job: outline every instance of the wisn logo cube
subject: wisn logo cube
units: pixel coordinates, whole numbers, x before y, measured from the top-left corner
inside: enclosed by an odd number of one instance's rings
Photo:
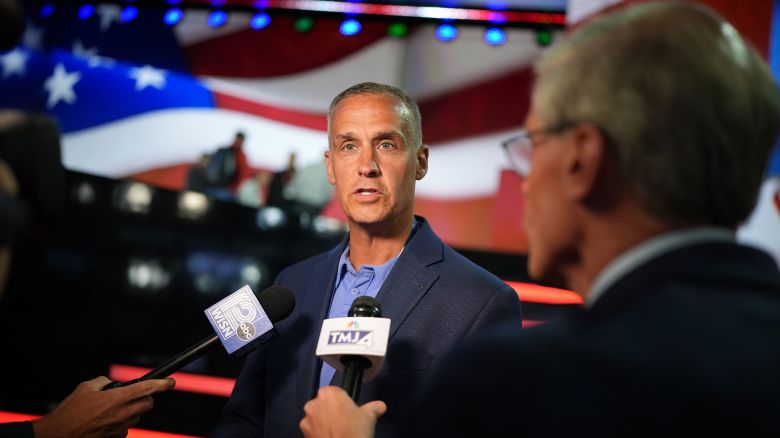
[[[250,287],[246,285],[209,308],[204,312],[220,339],[223,345],[229,354],[236,352],[242,354],[252,349],[251,345],[268,333],[272,332],[273,326]]]

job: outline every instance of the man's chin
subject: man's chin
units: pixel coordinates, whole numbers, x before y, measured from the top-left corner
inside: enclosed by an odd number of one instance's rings
[[[372,205],[360,205],[354,206],[353,204],[347,213],[347,217],[355,224],[363,226],[369,226],[383,223],[390,222],[390,215],[385,210]]]
[[[350,228],[358,227],[371,233],[371,234],[376,236],[385,235],[389,236],[397,234],[401,221],[391,218],[385,215],[370,216],[364,215],[357,215],[350,218]]]

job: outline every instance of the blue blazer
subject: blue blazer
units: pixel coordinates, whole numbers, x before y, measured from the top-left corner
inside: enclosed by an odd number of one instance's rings
[[[392,319],[387,355],[383,368],[375,379],[362,385],[361,402],[379,399],[388,403],[388,413],[378,422],[377,436],[387,435],[408,397],[428,370],[450,350],[486,327],[498,321],[512,320],[520,328],[521,322],[520,304],[515,291],[496,277],[443,244],[423,218],[417,217],[419,228],[409,241],[377,295],[383,310],[383,316]],[[301,436],[298,425],[303,416],[303,405],[317,394],[321,362],[315,353],[322,321],[327,316],[337,271],[338,261],[347,243],[347,239],[330,251],[296,264],[284,270],[275,283],[290,288],[296,295],[296,308],[290,316],[276,326],[281,335],[265,347],[249,355],[220,421],[210,436],[215,437],[276,437]],[[337,385],[342,381],[338,372],[332,382]]]

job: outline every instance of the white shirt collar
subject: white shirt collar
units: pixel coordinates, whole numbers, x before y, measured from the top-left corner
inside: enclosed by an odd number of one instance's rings
[[[647,240],[621,254],[610,262],[596,277],[589,292],[585,298],[585,307],[591,307],[609,287],[613,285],[620,279],[639,266],[662,254],[679,248],[697,243],[708,242],[735,242],[734,231],[725,228],[713,227],[696,227],[662,234]]]

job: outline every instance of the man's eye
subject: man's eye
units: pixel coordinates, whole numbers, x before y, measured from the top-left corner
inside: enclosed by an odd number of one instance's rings
[[[385,142],[386,143],[382,143],[379,145],[379,149],[386,150],[391,150],[395,148],[395,146],[394,144]]]
[[[351,143],[347,143],[342,146],[342,150],[347,151],[352,151],[356,149],[357,149],[357,147],[356,145]]]

